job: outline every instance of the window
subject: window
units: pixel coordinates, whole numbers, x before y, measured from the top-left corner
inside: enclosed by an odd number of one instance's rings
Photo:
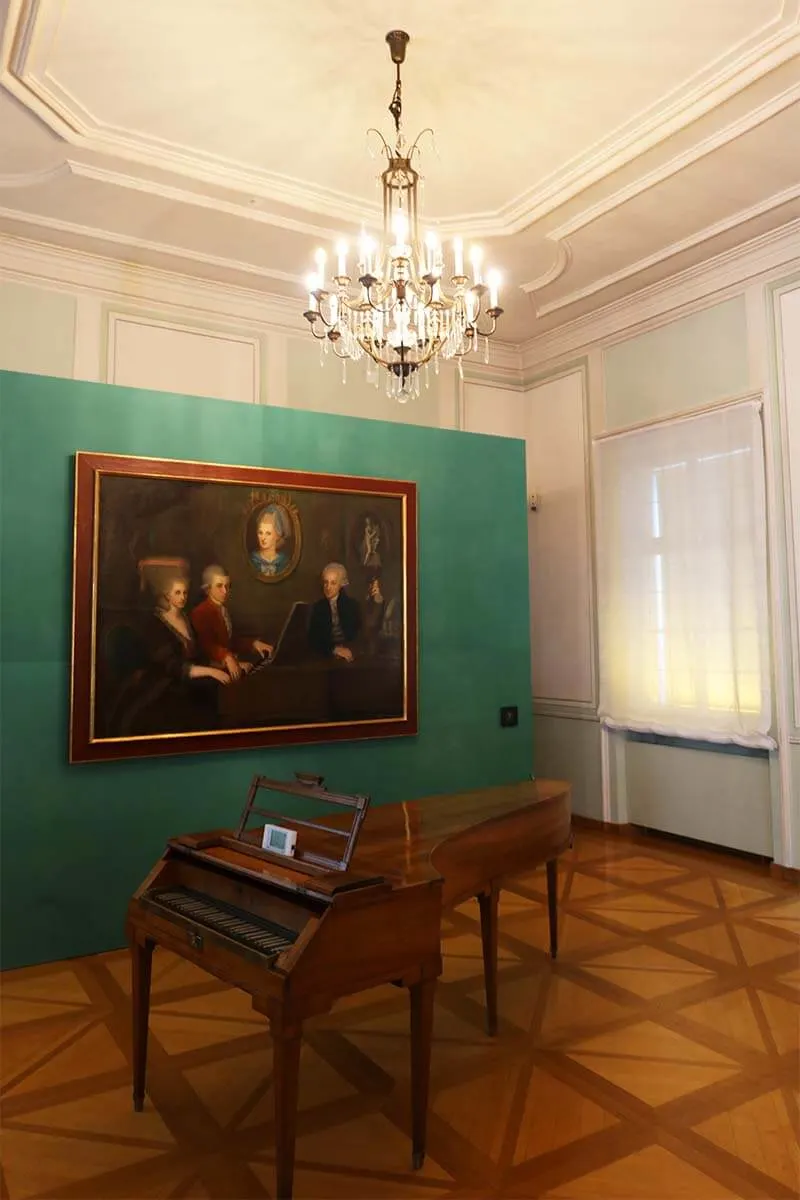
[[[670,420],[596,441],[601,719],[612,727],[759,746],[771,745],[766,537],[762,432],[758,405],[748,401],[696,416]]]

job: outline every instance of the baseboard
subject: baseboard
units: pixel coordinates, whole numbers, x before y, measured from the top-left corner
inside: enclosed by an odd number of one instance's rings
[[[611,823],[573,813],[572,824],[575,830],[585,830],[620,837],[642,848],[655,842],[662,842],[667,849],[670,844],[680,846],[684,852],[706,859],[712,859],[724,854],[737,861],[737,866],[763,875],[767,874],[776,879],[796,884],[800,881],[800,869],[783,866],[772,862],[765,857],[725,846],[702,842],[664,831],[652,829],[628,823]]]
[[[788,882],[797,884],[800,883],[800,869],[786,866],[772,862],[770,865],[770,875],[775,878]]]
[[[626,823],[618,823],[608,822],[572,813],[572,823],[574,827],[601,832],[614,835],[631,837],[637,832],[636,827]]]

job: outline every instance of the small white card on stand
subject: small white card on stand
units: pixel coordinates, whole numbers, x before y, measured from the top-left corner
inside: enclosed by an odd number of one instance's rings
[[[296,831],[276,825],[268,824],[264,826],[262,842],[262,848],[291,857],[294,857],[297,837]]]

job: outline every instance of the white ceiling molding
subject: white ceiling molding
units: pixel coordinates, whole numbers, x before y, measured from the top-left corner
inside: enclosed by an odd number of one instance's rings
[[[272,294],[184,275],[159,268],[146,267],[84,252],[0,234],[0,277],[52,290],[95,293],[106,299],[147,310],[165,307],[196,318],[198,313],[234,323],[244,322],[274,331],[307,338],[307,325],[296,301]]]
[[[135,191],[268,225],[328,242],[334,241],[341,236],[341,231],[313,224],[262,209],[252,204],[238,203],[142,176],[131,175],[112,169],[70,158],[66,161],[72,175],[102,183]]]
[[[647,256],[620,270],[605,276],[586,286],[548,303],[536,307],[536,315],[540,318],[584,300],[686,251],[713,239],[773,210],[800,198],[800,183],[746,209],[740,211],[727,218],[674,243],[651,255]]]
[[[748,281],[771,272],[789,273],[800,268],[800,219],[796,219],[711,259],[689,268],[521,344],[523,374],[525,379],[543,365],[581,351],[595,343],[630,334],[633,329],[642,332],[661,323],[668,313],[694,305],[702,307]]]
[[[682,170],[747,133],[800,100],[800,84],[796,84],[713,134],[692,146],[588,207],[560,225],[547,236],[553,239],[567,238],[651,188],[665,181]]]
[[[463,379],[465,383],[472,383],[518,391],[523,390],[521,370],[522,366],[522,359],[519,346],[501,341],[497,341],[493,338],[489,343],[489,360],[488,364],[480,355],[468,356],[462,360]]]
[[[552,267],[547,271],[532,280],[520,285],[521,290],[526,293],[530,293],[540,290],[556,281],[566,270],[572,261],[572,252],[567,240],[558,239],[555,234],[549,234],[547,240],[557,242],[556,251],[556,258]]]
[[[61,176],[69,173],[69,167],[65,161],[57,165],[33,171],[16,173],[0,174],[0,189],[23,189],[42,185],[52,182]]]
[[[378,207],[348,193],[243,163],[194,147],[182,145],[143,132],[105,123],[82,104],[48,72],[51,45],[66,8],[66,0],[48,4],[41,0],[11,0],[0,62],[0,80],[17,98],[71,144],[187,176],[217,186],[232,188],[350,224],[375,223]],[[649,104],[612,132],[519,195],[494,210],[441,217],[434,224],[444,232],[459,232],[468,225],[471,234],[485,236],[511,236],[692,123],[799,53],[798,0],[786,0],[779,15],[731,47],[657,102]],[[757,110],[729,128],[733,138],[765,117]]]
[[[7,220],[135,249],[195,262],[219,269],[234,271],[290,284],[302,290],[304,276],[272,268],[260,267],[244,261],[230,259],[118,232],[83,225],[40,214],[0,207],[0,220]]]

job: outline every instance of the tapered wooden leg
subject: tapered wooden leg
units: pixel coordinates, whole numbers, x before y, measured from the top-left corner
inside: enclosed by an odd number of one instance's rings
[[[558,946],[558,913],[557,909],[558,897],[557,874],[557,859],[552,859],[546,863],[550,948],[551,959],[557,958]]]
[[[410,986],[411,1063],[412,1111],[412,1165],[414,1170],[422,1168],[425,1156],[427,1113],[435,987],[436,979],[426,979]]]
[[[277,1200],[292,1200],[299,1068],[302,1030],[300,1025],[285,1028],[271,1021],[271,1029],[273,1040],[273,1070],[276,1194]]]
[[[133,1092],[134,1111],[141,1112],[143,1108],[145,1091],[152,957],[154,946],[153,940],[147,939],[143,942],[135,941],[131,942],[132,987],[131,991],[132,1007]]]
[[[488,892],[482,893],[478,896],[480,915],[485,984],[487,1032],[492,1036],[497,1033],[497,970],[498,948],[498,911],[499,889],[492,886]]]

